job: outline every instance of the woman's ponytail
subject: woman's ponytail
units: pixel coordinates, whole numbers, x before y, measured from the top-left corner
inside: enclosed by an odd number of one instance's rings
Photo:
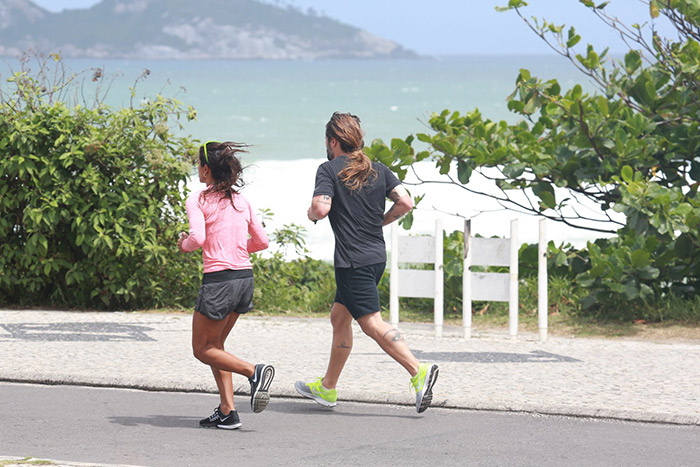
[[[217,143],[219,142],[208,142],[200,148],[200,155],[199,153],[200,164],[208,166],[211,172],[214,183],[202,193],[203,197],[216,193],[231,201],[235,208],[233,200],[235,194],[244,186],[244,182],[242,178],[243,167],[237,155],[239,153],[246,152],[247,145],[241,143],[229,142]]]

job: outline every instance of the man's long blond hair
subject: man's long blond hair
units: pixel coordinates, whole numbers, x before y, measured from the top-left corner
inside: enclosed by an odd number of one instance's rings
[[[358,116],[347,113],[335,112],[329,121],[326,126],[326,137],[329,141],[332,137],[339,142],[341,150],[347,155],[348,161],[347,165],[339,174],[340,180],[352,191],[360,189],[368,182],[371,177],[376,177],[376,173],[369,158],[363,152],[364,145],[363,134]]]

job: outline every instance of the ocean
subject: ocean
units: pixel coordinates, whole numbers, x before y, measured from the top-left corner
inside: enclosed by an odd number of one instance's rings
[[[310,257],[332,259],[333,237],[327,220],[314,225],[305,218],[312,193],[316,167],[325,160],[324,131],[327,120],[334,111],[350,112],[360,116],[368,144],[377,137],[389,142],[392,138],[428,131],[427,122],[431,113],[447,109],[465,112],[478,108],[486,119],[516,122],[518,117],[507,110],[506,97],[512,92],[519,69],[525,68],[542,79],[557,78],[564,90],[580,82],[587,90],[593,88],[571,63],[558,56],[515,56],[456,56],[411,60],[245,61],[189,61],[67,60],[66,65],[74,72],[99,68],[103,70],[102,90],[110,87],[104,102],[113,106],[127,106],[131,99],[130,87],[135,86],[135,103],[158,93],[175,98],[197,110],[197,121],[184,123],[183,132],[201,141],[229,140],[251,144],[250,153],[244,156],[246,186],[243,192],[255,207],[271,210],[275,215],[267,224],[269,233],[282,226],[294,223],[305,227]],[[489,199],[471,194],[459,188],[440,185],[409,186],[411,193],[427,195],[416,211],[412,234],[433,233],[435,219],[440,218],[446,230],[462,229],[466,218],[473,218],[472,231],[487,236],[508,236],[510,219],[519,218],[519,242],[536,242],[538,233],[537,218],[504,210]],[[596,235],[548,221],[548,238],[558,243],[567,242],[582,245]],[[1,59],[0,77],[4,80],[10,67],[16,70],[20,66],[8,59]],[[440,180],[430,164],[423,163],[420,168],[422,176]],[[86,95],[91,95],[100,83],[93,83],[88,72],[85,81]],[[485,189],[486,181],[474,179],[473,183]],[[187,185],[195,189],[200,183],[195,179]],[[150,71],[146,78],[137,80],[146,69]]]
[[[186,125],[185,131],[200,140],[227,139],[246,142],[255,146],[253,154],[256,160],[293,160],[322,157],[325,151],[323,143],[324,125],[334,110],[349,111],[361,118],[368,142],[376,138],[388,140],[424,130],[429,114],[445,109],[466,111],[478,108],[489,119],[514,121],[513,114],[507,111],[505,97],[512,92],[519,68],[526,68],[545,79],[558,78],[564,89],[581,81],[581,76],[569,62],[559,56],[460,56],[415,60],[246,61],[176,61],[70,60],[66,62],[74,72],[98,67],[103,69],[102,87],[111,82],[107,102],[113,105],[129,105],[130,95],[129,88],[144,70],[149,69],[150,75],[136,85],[136,100],[158,93],[177,99],[198,109],[197,121]],[[96,85],[88,80],[87,87]]]

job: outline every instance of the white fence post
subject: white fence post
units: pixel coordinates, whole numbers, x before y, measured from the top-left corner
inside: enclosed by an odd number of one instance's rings
[[[548,325],[548,292],[547,255],[546,221],[543,217],[539,223],[538,265],[538,324],[540,341],[544,341],[547,339]]]
[[[463,301],[463,316],[464,338],[470,338],[472,325],[472,301],[496,301],[509,303],[509,331],[512,338],[517,335],[519,298],[518,293],[518,240],[517,219],[512,219],[511,224],[510,238],[493,238],[471,237],[471,220],[465,221],[464,240]],[[509,267],[509,273],[485,272],[471,272],[473,266],[482,267],[492,267],[496,266]]]
[[[518,228],[517,219],[511,220],[510,237],[510,263],[509,280],[510,284],[509,301],[509,331],[511,339],[515,339],[518,331],[518,305],[519,301],[518,286],[518,252],[519,248],[518,241]]]
[[[463,271],[463,309],[462,313],[464,333],[464,338],[471,338],[472,316],[472,294],[471,261],[471,220],[465,220],[464,232]]]
[[[391,242],[390,271],[390,323],[394,328],[398,329],[399,315],[399,297],[398,293],[399,281],[399,271],[398,266],[399,260],[398,231],[396,223],[391,223]]]
[[[392,239],[390,282],[390,324],[398,328],[399,318],[399,297],[430,298],[434,299],[434,324],[436,337],[442,337],[444,308],[444,300],[443,229],[441,219],[437,219],[435,225],[435,236],[399,236],[397,227],[392,223],[391,235]],[[434,270],[418,269],[399,269],[399,262],[408,263],[434,264]]]
[[[444,299],[444,276],[443,253],[443,233],[442,220],[438,218],[435,224],[435,248],[434,267],[435,275],[434,313],[435,337],[442,337],[443,329]]]

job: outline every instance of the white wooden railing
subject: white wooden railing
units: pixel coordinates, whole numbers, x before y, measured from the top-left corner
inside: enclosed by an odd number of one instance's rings
[[[398,328],[399,318],[399,297],[428,298],[434,298],[434,315],[435,337],[442,337],[443,325],[443,287],[444,276],[443,267],[443,232],[442,223],[439,218],[435,224],[435,236],[399,236],[396,223],[392,224],[391,229],[392,248],[390,262],[390,322],[393,326]],[[399,269],[399,263],[426,264],[434,264],[434,270]]]
[[[517,336],[519,320],[518,315],[519,299],[518,284],[518,222],[515,218],[511,222],[509,238],[477,238],[471,236],[471,220],[465,221],[464,238],[463,303],[463,336],[470,339],[472,332],[472,301],[501,301],[509,303],[509,334],[514,340]],[[444,296],[443,281],[443,234],[442,223],[439,218],[435,223],[435,236],[399,236],[396,224],[392,224],[391,231],[390,295],[390,323],[397,328],[399,323],[399,297],[434,298],[434,315],[435,337],[442,337],[443,331]],[[545,219],[541,219],[539,225],[538,264],[538,323],[540,340],[547,340],[548,316],[546,237]],[[472,272],[472,266],[502,266],[510,268],[508,273]],[[398,263],[433,264],[434,270],[400,269]]]

